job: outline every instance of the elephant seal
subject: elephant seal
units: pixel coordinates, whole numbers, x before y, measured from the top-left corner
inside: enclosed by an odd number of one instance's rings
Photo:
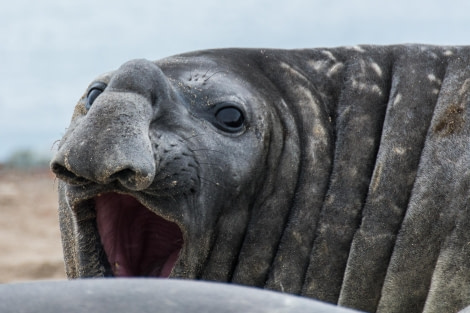
[[[0,312],[5,313],[36,313],[40,312],[47,313],[65,312],[76,313],[105,313],[110,312],[119,313],[130,312],[151,313],[155,312],[164,313],[236,313],[240,312],[261,313],[277,312],[282,313],[353,313],[358,311],[343,308],[313,300],[259,289],[218,283],[156,279],[122,279],[88,279],[69,281],[48,281],[8,284],[0,285]]]
[[[470,212],[467,208],[470,172],[470,129],[468,104],[470,95],[470,47],[444,47],[417,45],[366,46],[300,50],[223,49],[194,52],[155,61],[133,60],[93,81],[77,105],[70,125],[51,164],[52,169],[59,179],[60,219],[67,273],[69,277],[151,276],[221,281],[266,288],[313,298],[369,312],[455,312],[470,305]]]

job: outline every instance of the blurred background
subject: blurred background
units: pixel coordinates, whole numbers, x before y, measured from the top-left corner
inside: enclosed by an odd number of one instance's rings
[[[399,0],[389,1],[365,0],[238,0],[234,1],[204,0],[195,1],[185,0],[92,0],[70,1],[48,0],[37,1],[15,0],[2,3],[0,11],[0,282],[41,278],[62,277],[61,253],[56,214],[55,184],[52,176],[45,169],[56,145],[69,123],[74,105],[92,79],[98,74],[115,69],[127,60],[135,58],[157,59],[186,51],[225,47],[306,48],[364,44],[420,43],[446,45],[464,45],[470,43],[470,2],[462,0]]]

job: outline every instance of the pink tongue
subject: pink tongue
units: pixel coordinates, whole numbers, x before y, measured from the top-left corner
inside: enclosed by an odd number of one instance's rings
[[[183,239],[181,231],[177,225],[164,219],[150,211],[131,196],[114,193],[110,193],[95,197],[95,207],[97,215],[97,225],[103,246],[115,276],[148,276],[169,277],[176,262],[183,243]]]

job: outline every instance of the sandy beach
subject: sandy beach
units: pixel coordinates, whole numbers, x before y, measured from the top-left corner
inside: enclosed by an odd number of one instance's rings
[[[15,171],[0,169],[0,283],[23,281],[57,279],[65,279],[64,267],[63,263],[57,212],[57,183],[49,170]]]

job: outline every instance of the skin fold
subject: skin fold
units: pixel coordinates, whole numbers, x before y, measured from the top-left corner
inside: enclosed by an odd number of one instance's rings
[[[52,169],[59,179],[59,213],[67,275],[71,278],[121,276],[153,276],[230,282],[296,294],[369,312],[456,312],[470,304],[470,247],[468,200],[470,147],[467,105],[470,94],[469,48],[414,45],[366,46],[297,50],[230,49],[201,51],[174,56],[158,61],[134,60],[94,80],[76,106],[70,125],[51,164]]]

